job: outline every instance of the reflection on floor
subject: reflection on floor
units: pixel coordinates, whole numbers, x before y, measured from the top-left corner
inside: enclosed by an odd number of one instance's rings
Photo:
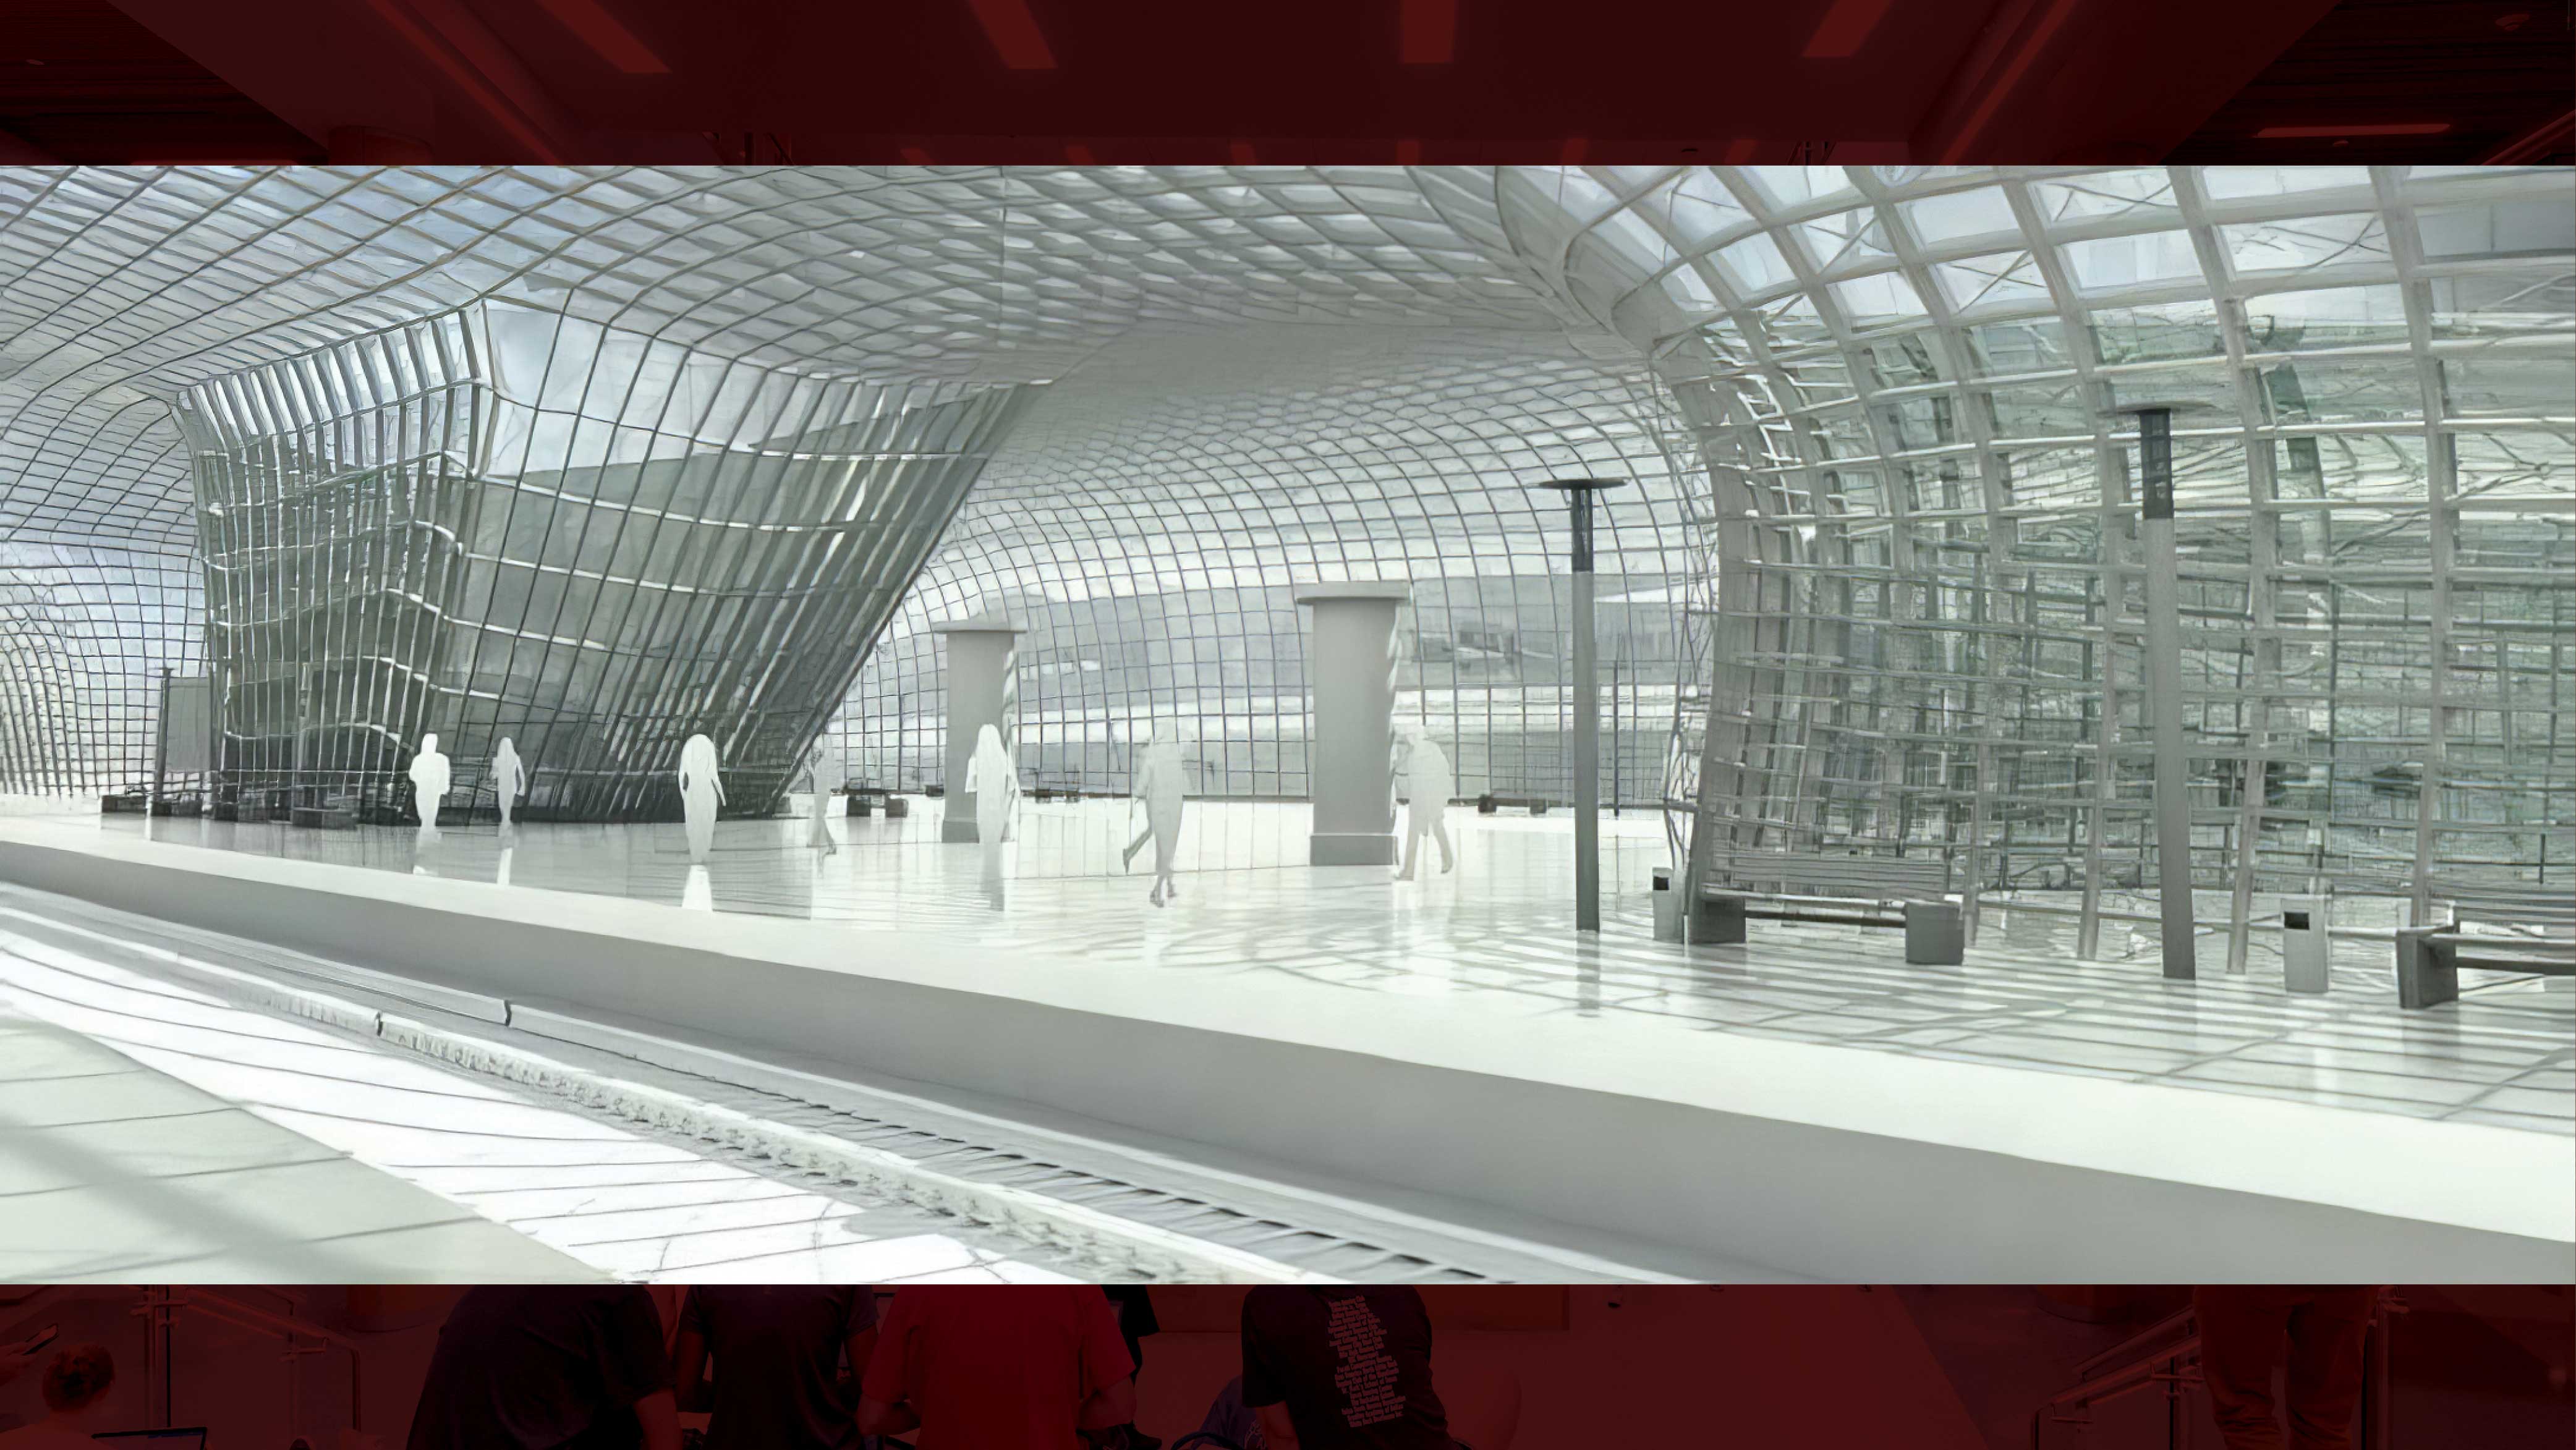
[[[108,1278],[228,1282],[268,1278],[356,1282],[682,1278],[690,1281],[1051,1282],[1082,1276],[1079,1266],[919,1210],[767,1174],[700,1143],[648,1135],[507,1086],[298,1020],[240,1008],[117,964],[113,947],[83,952],[17,930],[13,912],[0,908],[0,1177],[0,1277],[26,1283]]]
[[[1652,940],[1650,874],[1668,859],[1659,818],[1604,821],[1604,933],[1588,942],[1570,930],[1570,819],[1450,812],[1458,870],[1398,884],[1383,869],[1305,867],[1305,806],[1193,802],[1184,830],[1179,900],[1167,909],[1146,904],[1150,872],[1120,873],[1117,848],[1134,828],[1126,802],[1028,804],[999,876],[987,875],[979,846],[939,844],[939,803],[902,818],[834,819],[837,855],[806,850],[797,818],[722,822],[709,864],[691,866],[679,826],[449,827],[430,843],[400,827],[331,832],[167,819],[149,823],[155,839],[228,850],[815,921],[926,930],[986,944],[1202,973],[1281,973],[1328,989],[1430,996],[1468,992],[1530,1013],[1637,1014],[1693,1031],[1720,1031],[2257,1095],[2566,1135],[2576,1132],[2576,994],[2516,979],[2478,985],[2456,1008],[2400,1012],[2381,942],[2340,942],[2329,997],[2289,997],[2267,942],[2242,976],[2224,973],[2218,939],[2205,938],[2201,981],[2170,985],[2154,967],[2153,923],[2105,923],[2101,961],[2075,960],[2071,918],[2057,911],[1988,908],[1978,944],[1960,969],[1905,965],[1899,932],[1758,922],[1745,946],[1680,948]],[[143,833],[139,817],[62,827]]]

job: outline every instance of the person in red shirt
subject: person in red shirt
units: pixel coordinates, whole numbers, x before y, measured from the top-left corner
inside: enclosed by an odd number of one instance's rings
[[[911,1286],[896,1291],[862,1384],[858,1426],[869,1435],[899,1434],[917,1428],[916,1450],[1082,1450],[1086,1431],[1106,1431],[1134,1420],[1133,1362],[1120,1333],[1118,1315],[1098,1286]]]

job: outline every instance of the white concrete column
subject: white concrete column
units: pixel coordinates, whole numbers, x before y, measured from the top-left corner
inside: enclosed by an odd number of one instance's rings
[[[1006,748],[1014,745],[1016,717],[1016,637],[1024,631],[1022,625],[998,618],[935,623],[931,631],[943,637],[947,724],[942,841],[973,842],[979,841],[974,799],[968,787],[969,767],[982,726],[997,725]]]
[[[1390,865],[1397,859],[1391,754],[1396,656],[1394,634],[1399,611],[1409,594],[1409,581],[1378,581],[1300,586],[1296,602],[1314,608],[1313,637],[1306,659],[1312,698],[1308,744],[1308,774],[1313,810],[1310,865]]]

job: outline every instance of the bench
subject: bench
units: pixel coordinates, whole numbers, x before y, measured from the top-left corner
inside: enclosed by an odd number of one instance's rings
[[[1476,809],[1479,814],[1492,815],[1503,809],[1516,809],[1525,807],[1531,816],[1544,816],[1552,803],[1549,799],[1541,797],[1519,797],[1485,793],[1477,798]]]
[[[302,828],[329,829],[354,829],[359,823],[361,801],[356,795],[338,794],[324,797],[320,805],[295,805],[288,810],[288,818],[291,825]]]
[[[2458,973],[2462,968],[2553,976],[2576,976],[2576,902],[2566,897],[2505,888],[2436,886],[2436,894],[2452,900],[2454,920],[2448,926],[2399,928],[2395,942],[2395,972],[2401,1008],[2420,1009],[2458,1000]]]
[[[1718,843],[1709,850],[1706,873],[1689,917],[1691,942],[1742,943],[1749,917],[1905,929],[1908,963],[1958,965],[1964,960],[1962,906],[1948,899],[1956,892],[1954,862],[1945,847],[1902,856],[1878,850],[1832,849],[1797,851]],[[1759,908],[1754,903],[1767,900],[1778,904]]]
[[[892,790],[861,785],[845,786],[845,801],[844,812],[846,817],[870,817],[880,803],[888,819],[908,817],[908,805],[904,798]]]

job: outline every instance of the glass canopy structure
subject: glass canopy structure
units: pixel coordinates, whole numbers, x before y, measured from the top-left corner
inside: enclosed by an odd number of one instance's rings
[[[774,773],[819,728],[844,746],[850,775],[905,789],[936,780],[942,694],[931,624],[988,614],[1023,621],[1020,756],[1034,783],[1115,791],[1149,722],[1182,726],[1209,795],[1302,796],[1305,669],[1293,585],[1340,578],[1411,581],[1399,704],[1451,747],[1465,794],[1565,796],[1563,519],[1531,485],[1563,473],[1625,476],[1600,525],[1609,737],[1601,778],[1624,802],[1670,807],[1677,847],[1720,839],[1951,852],[1991,901],[2076,914],[2088,943],[2153,882],[2135,431],[2121,407],[2174,401],[2193,870],[2203,922],[2241,946],[2274,892],[2323,890],[2422,916],[2482,892],[2557,890],[2576,863],[2576,459],[2576,179],[2550,168],[1271,168],[1052,169],[0,170],[0,789],[112,789],[150,771],[159,677],[224,666],[229,550],[201,508],[226,459],[370,410],[352,400],[208,441],[180,420],[361,341],[510,315],[689,362],[605,409],[493,390],[477,439],[555,426],[540,473],[663,458],[659,439],[748,471],[771,439],[644,422],[696,367],[738,370],[847,404],[972,411],[973,486],[937,535],[846,584],[902,590],[880,615],[856,608],[802,674],[841,708],[789,708],[727,767]],[[649,641],[513,628],[537,662],[458,689],[533,702],[581,668],[633,669]],[[461,571],[590,570],[586,496],[522,539],[456,534]],[[572,779],[643,778],[658,759],[596,730],[555,763]],[[463,729],[432,711],[367,722],[395,750],[421,729]],[[454,474],[523,498],[556,484],[475,464]],[[716,718],[685,704],[651,738]],[[788,448],[848,460],[890,444]]]

